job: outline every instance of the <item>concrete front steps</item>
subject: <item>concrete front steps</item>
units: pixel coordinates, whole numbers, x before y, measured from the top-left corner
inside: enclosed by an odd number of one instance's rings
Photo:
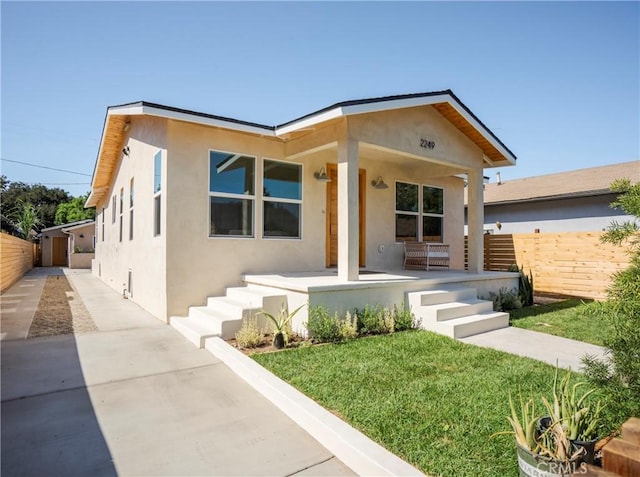
[[[408,293],[408,301],[412,311],[417,318],[421,319],[421,328],[443,334],[455,339],[462,338],[509,326],[509,313],[493,312],[493,302],[478,299],[476,288],[451,288],[412,292]]]
[[[190,341],[200,348],[204,348],[206,338],[217,336],[225,340],[233,338],[242,325],[242,320],[257,315],[260,311],[265,311],[275,316],[286,302],[287,298],[283,291],[255,285],[249,285],[244,287],[228,288],[225,296],[209,297],[206,306],[193,306],[189,308],[188,317],[172,316],[169,321],[170,325],[180,332]],[[258,315],[258,324],[264,329],[266,320]]]

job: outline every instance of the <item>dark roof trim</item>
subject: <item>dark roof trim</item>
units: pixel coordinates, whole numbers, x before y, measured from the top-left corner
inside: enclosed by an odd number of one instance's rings
[[[189,110],[181,108],[173,107],[145,101],[137,101],[139,102],[127,103],[119,105],[110,106],[109,109],[113,109],[127,107],[150,107],[167,111],[178,113],[191,115],[208,119],[212,119],[227,122],[264,129],[271,131],[275,131],[275,127],[252,122],[244,121],[236,119]]]

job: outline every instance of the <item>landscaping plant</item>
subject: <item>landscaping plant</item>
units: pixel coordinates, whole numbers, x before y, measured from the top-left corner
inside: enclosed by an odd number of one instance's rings
[[[239,348],[254,348],[258,346],[262,343],[264,336],[260,330],[258,324],[257,319],[254,315],[243,320],[241,327],[235,335],[236,341]]]
[[[343,334],[341,321],[336,313],[332,316],[324,306],[321,305],[310,308],[308,316],[308,321],[303,324],[309,333],[311,338],[319,342],[335,342],[340,341]]]
[[[625,213],[635,218],[623,223],[613,222],[600,239],[604,242],[621,246],[625,243],[631,260],[628,268],[614,274],[607,301],[589,309],[590,313],[609,321],[611,325],[610,331],[604,338],[605,347],[610,351],[606,360],[589,357],[584,358],[585,372],[589,380],[606,394],[609,405],[616,413],[616,422],[621,423],[631,416],[640,416],[640,224],[640,183],[633,184],[627,179],[614,181],[611,185],[611,190],[619,194],[616,201],[611,204],[612,208],[622,208]]]
[[[304,305],[300,306],[290,313],[288,313],[285,303],[283,303],[280,311],[276,316],[264,311],[258,313],[267,317],[271,322],[273,330],[273,343],[276,348],[279,349],[283,348],[287,344],[291,334],[291,327],[290,325],[291,321],[295,315]]]
[[[528,275],[524,273],[524,270],[520,268],[517,264],[514,264],[509,267],[508,271],[511,272],[519,273],[519,286],[518,295],[522,306],[532,306],[534,302],[533,275],[532,277],[531,271]]]

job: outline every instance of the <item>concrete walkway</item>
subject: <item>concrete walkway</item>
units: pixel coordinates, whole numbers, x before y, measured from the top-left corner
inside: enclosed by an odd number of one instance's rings
[[[85,271],[65,271],[71,284],[82,298],[99,332],[24,340],[42,290],[41,277],[49,271],[40,269],[30,273],[3,295],[1,369],[2,475],[95,476],[134,475],[138,476],[281,475],[353,475],[353,472],[274,406],[239,378],[209,352],[195,348],[174,330],[121,296]]]
[[[603,358],[606,350],[602,347],[582,342],[551,335],[515,327],[508,327],[461,339],[462,342],[495,349],[531,358],[564,368],[570,368],[575,371],[581,371],[583,367],[581,360],[585,355],[591,355]]]

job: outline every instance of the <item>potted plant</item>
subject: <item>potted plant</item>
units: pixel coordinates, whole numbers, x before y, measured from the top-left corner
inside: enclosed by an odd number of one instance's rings
[[[287,342],[289,337],[288,331],[291,320],[295,315],[304,305],[297,308],[292,312],[288,313],[287,308],[283,302],[281,309],[276,317],[268,312],[262,311],[259,313],[267,317],[271,321],[273,332],[273,344],[276,349],[283,349]]]
[[[521,476],[567,476],[577,471],[583,462],[593,463],[595,436],[602,407],[599,401],[594,410],[586,404],[586,399],[594,390],[590,390],[582,394],[577,391],[586,383],[580,382],[570,386],[570,369],[559,384],[557,368],[553,389],[553,403],[544,396],[541,397],[546,414],[536,413],[534,397],[525,401],[521,396],[519,410],[509,394],[510,416],[507,417],[516,440],[518,461]]]

